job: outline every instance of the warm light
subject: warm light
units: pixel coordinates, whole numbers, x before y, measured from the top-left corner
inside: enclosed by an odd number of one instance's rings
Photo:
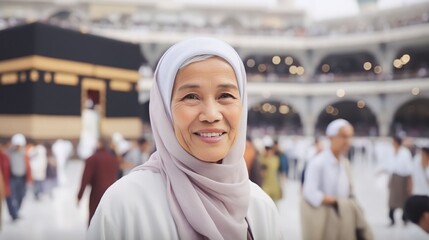
[[[296,71],[298,75],[303,75],[305,71],[304,68],[305,67],[300,66],[298,67],[297,67]]]
[[[357,103],[357,107],[361,109],[365,107],[366,104],[365,101],[361,100],[360,99]]]
[[[38,80],[39,76],[39,75],[38,71],[34,70],[33,69],[30,73],[30,77],[31,81],[35,82],[36,81]]]
[[[259,64],[258,67],[258,71],[262,73],[263,72],[265,72],[267,68],[265,64]]]
[[[293,64],[293,58],[289,56],[285,58],[285,63],[286,65],[290,65]]]
[[[277,109],[276,107],[277,106],[271,105],[271,107],[269,111],[271,114],[272,114],[276,113]]]
[[[291,65],[293,66],[290,66],[289,71],[290,74],[296,74],[297,72],[297,67],[295,65]]]
[[[269,112],[272,107],[272,105],[268,103],[264,103],[266,104],[263,104],[262,109],[264,112]]]
[[[272,59],[272,63],[276,65],[277,65],[281,62],[281,58],[278,56],[274,56]]]
[[[286,105],[281,105],[279,108],[279,112],[282,114],[287,114],[290,110],[288,106]]]
[[[334,110],[332,114],[332,115],[337,116],[339,114],[339,110],[336,108],[334,108]]]
[[[322,66],[322,70],[325,74],[326,73],[330,71],[330,65],[328,64],[323,64]]]
[[[409,54],[404,54],[400,59],[400,60],[404,66],[406,64],[410,61],[410,55]]]
[[[396,59],[393,61],[393,65],[395,68],[399,68],[398,69],[402,67],[403,64],[401,60],[400,59]]]
[[[412,89],[411,92],[414,96],[419,95],[420,91],[420,89],[416,87]]]
[[[52,81],[52,74],[48,72],[45,72],[44,77],[45,82],[48,83]]]
[[[376,66],[374,69],[374,73],[378,74],[382,73],[382,67],[380,66]]]
[[[337,97],[340,97],[341,98],[345,96],[345,90],[343,89],[338,89],[336,93]]]
[[[21,82],[25,82],[26,78],[26,73],[24,72],[22,72],[18,75],[21,77],[19,77]]]
[[[255,65],[255,60],[253,59],[248,59],[246,63],[248,67],[253,68]]]
[[[372,68],[372,64],[369,62],[365,62],[363,66],[363,68],[367,71],[368,71]]]
[[[326,113],[331,114],[334,112],[334,106],[333,108],[330,104],[327,108],[326,106],[325,112],[326,110]]]

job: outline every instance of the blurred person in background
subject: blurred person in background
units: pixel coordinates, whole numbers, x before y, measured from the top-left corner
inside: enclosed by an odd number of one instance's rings
[[[122,161],[121,166],[122,174],[125,175],[129,173],[132,169],[142,164],[148,160],[150,156],[151,152],[150,145],[146,138],[142,137],[141,137],[136,141],[136,145],[131,145],[130,149],[125,152],[125,154],[122,154]]]
[[[3,201],[5,197],[5,186],[4,181],[3,174],[1,166],[0,167],[0,230],[1,232],[2,222],[2,215]]]
[[[32,177],[33,189],[34,195],[36,200],[40,200],[40,194],[42,194],[44,190],[44,182],[46,178],[47,160],[47,155],[46,148],[42,144],[38,144],[32,140],[28,142],[31,143],[29,147],[28,152]]]
[[[280,162],[279,156],[276,154],[276,150],[272,141],[270,143],[266,142],[265,145],[265,153],[261,156],[260,160],[262,167],[262,188],[272,199],[275,202],[282,198],[282,191],[281,187],[279,174]]]
[[[337,119],[328,124],[326,131],[326,135],[330,141],[330,147],[320,153],[310,160],[307,167],[303,189],[303,200],[301,204],[301,213],[303,236],[304,240],[365,239],[373,239],[372,233],[354,196],[351,172],[349,161],[345,156],[351,144],[351,139],[354,135],[354,130],[351,124],[347,121],[343,119]]]
[[[284,183],[286,180],[288,176],[289,170],[289,161],[287,156],[285,152],[280,148],[278,140],[276,140],[275,139],[273,148],[274,146],[275,155],[277,155],[279,159],[280,166],[279,167],[279,174],[281,182],[282,183]]]
[[[145,163],[150,157],[150,156],[152,153],[151,143],[144,137],[140,137],[137,141],[139,147],[140,153],[140,158],[141,164]]]
[[[127,150],[122,154],[118,160],[120,160],[120,173],[119,177],[121,177],[128,174],[133,168],[142,164],[141,157],[140,147],[136,141],[130,141],[128,146],[127,144]]]
[[[418,226],[427,233],[425,237],[429,238],[429,196],[427,195],[414,195],[407,199],[407,200],[404,207],[404,210],[409,220]]]
[[[246,72],[241,58],[231,46],[220,40],[200,37],[184,40],[170,47],[161,58],[158,64],[150,94],[149,113],[157,150],[151,156],[147,162],[119,180],[106,191],[91,222],[87,235],[87,239],[255,239],[283,239],[278,212],[274,203],[258,186],[249,180],[244,158],[247,122],[247,111]]]
[[[1,231],[2,222],[2,218],[3,200],[7,198],[10,194],[10,167],[9,158],[6,151],[7,145],[6,147],[5,140],[0,140],[0,229]]]
[[[52,151],[55,157],[57,166],[57,173],[58,185],[62,185],[66,184],[67,180],[66,171],[66,166],[67,162],[69,159],[73,154],[73,146],[72,144],[69,140],[59,139],[53,143],[52,147]]]
[[[128,173],[130,169],[128,169],[127,163],[125,159],[128,159],[128,161],[133,162],[138,162],[138,156],[136,156],[137,149],[135,149],[134,154],[129,150],[132,150],[133,146],[132,145],[129,141],[125,139],[121,133],[117,132],[116,132],[112,134],[111,141],[111,146],[113,151],[116,155],[120,167],[118,171],[118,178],[120,178]]]
[[[304,162],[303,168],[301,174],[301,186],[303,186],[305,181],[305,175],[306,169],[310,160],[314,158],[320,153],[323,151],[323,147],[319,137],[315,137],[313,145],[310,147],[307,153],[307,155]]]
[[[77,152],[80,159],[86,159],[94,153],[100,133],[99,134],[100,128],[100,119],[98,107],[94,102],[94,101],[89,98],[85,100],[85,107],[82,111],[81,118],[81,129],[79,141],[77,148]]]
[[[246,162],[247,169],[249,174],[249,179],[253,182],[259,186],[261,186],[262,181],[261,172],[261,165],[258,159],[259,155],[259,154],[252,141],[250,137],[246,137],[246,145],[244,155],[244,159]]]
[[[20,134],[14,134],[11,139],[11,145],[8,151],[9,158],[10,162],[10,194],[7,200],[8,209],[13,221],[17,220],[19,217],[18,213],[21,207],[22,202],[25,196],[27,187],[26,188],[27,182],[31,182],[31,170],[28,156],[25,148],[26,146],[26,139],[24,135]]]
[[[412,173],[412,194],[415,195],[428,195],[429,197],[429,147],[422,147],[420,153],[421,154],[416,155],[416,157],[414,161]]]
[[[47,155],[46,178],[44,186],[44,188],[47,194],[52,198],[53,198],[53,190],[57,185],[57,165],[55,157],[52,151],[52,145],[50,144],[45,144]]]
[[[395,223],[394,213],[396,209],[403,209],[406,199],[411,195],[412,187],[412,183],[411,176],[413,167],[412,160],[412,156],[410,151],[406,147],[402,146],[402,137],[396,136],[393,139],[393,154],[389,158],[385,167],[384,170],[390,174],[390,178],[388,186],[389,190],[389,203],[388,201],[389,210],[390,226],[393,226]],[[406,216],[403,211],[402,217],[403,223],[406,224],[407,220]]]
[[[89,201],[89,213],[88,226],[93,216],[102,196],[109,186],[111,186],[118,178],[117,173],[119,169],[119,163],[116,157],[113,153],[109,146],[107,139],[101,138],[98,142],[96,152],[86,160],[84,169],[81,180],[80,188],[77,197],[77,203],[79,204],[80,200],[81,200],[87,185],[91,186],[91,191]]]

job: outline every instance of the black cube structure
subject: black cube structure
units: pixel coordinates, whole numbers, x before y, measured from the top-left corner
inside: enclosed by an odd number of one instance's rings
[[[141,133],[141,121],[139,117],[139,108],[137,86],[139,75],[138,70],[141,65],[147,63],[138,44],[127,43],[36,22],[7,29],[0,31],[0,137],[8,137],[18,132],[35,139],[51,139],[62,138],[77,139],[81,131],[81,115],[89,99],[94,104],[100,115],[100,133],[107,135],[117,131],[130,138],[138,137]]]

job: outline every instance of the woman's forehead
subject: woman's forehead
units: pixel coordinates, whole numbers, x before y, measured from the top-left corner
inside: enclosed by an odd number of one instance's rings
[[[212,57],[207,59],[192,63],[180,69],[177,74],[175,80],[175,85],[190,81],[198,83],[199,80],[202,79],[209,78],[223,80],[218,82],[222,83],[229,85],[234,85],[238,90],[238,86],[236,74],[232,66],[228,62],[221,58],[216,57]]]

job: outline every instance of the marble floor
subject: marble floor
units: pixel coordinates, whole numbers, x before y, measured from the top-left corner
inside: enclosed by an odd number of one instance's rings
[[[84,239],[87,226],[88,197],[89,193],[88,189],[79,205],[77,203],[76,196],[83,168],[83,162],[78,160],[72,160],[67,165],[66,171],[68,180],[65,185],[56,188],[52,197],[45,195],[37,202],[29,188],[20,213],[20,219],[14,222],[11,221],[4,202],[3,206],[2,217],[3,224],[0,233],[0,239],[11,240],[48,240],[52,239],[73,240]],[[374,233],[375,239],[386,240],[429,239],[429,235],[427,235],[416,226],[410,223],[405,226],[399,221],[401,212],[397,210],[396,215],[398,224],[392,227],[388,227],[387,209],[386,205],[387,201],[387,177],[375,175],[375,168],[372,164],[358,163],[353,165],[353,171],[357,198],[363,208],[368,221]],[[300,187],[299,182],[289,179],[284,185],[284,198],[277,203],[287,239],[297,240],[301,239],[301,231],[299,211]]]

